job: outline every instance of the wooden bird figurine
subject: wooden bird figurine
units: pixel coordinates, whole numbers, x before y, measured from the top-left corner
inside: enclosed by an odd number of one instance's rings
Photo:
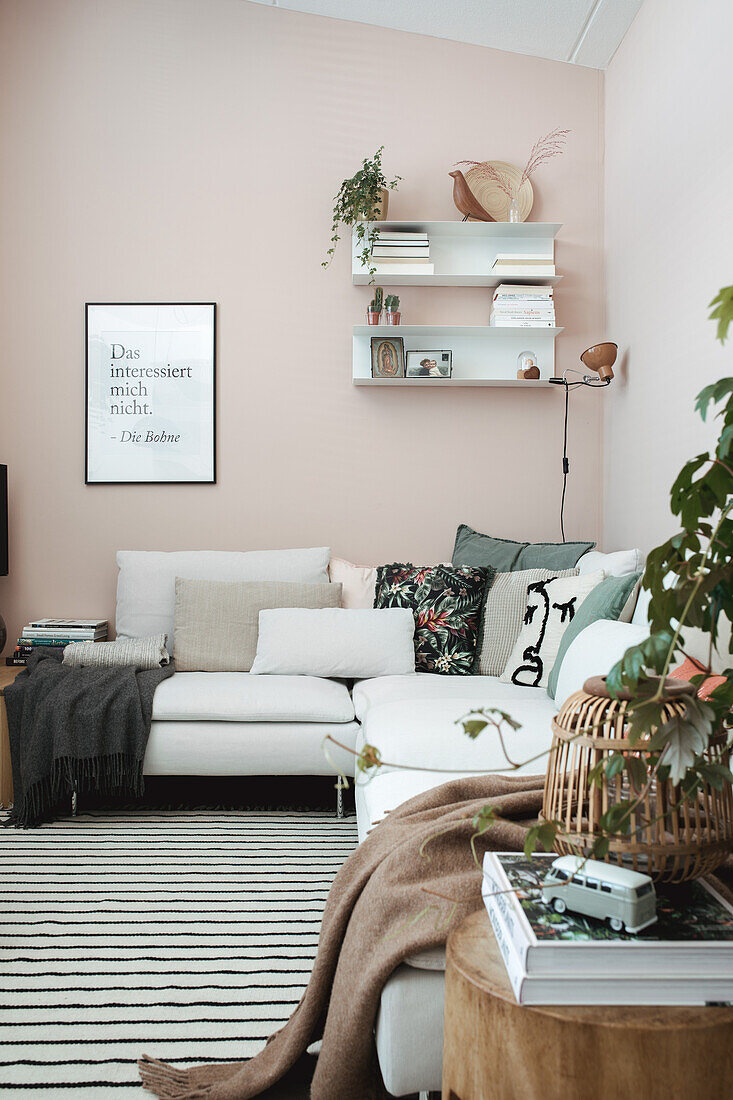
[[[469,216],[481,221],[490,221],[494,220],[480,204],[471,190],[461,170],[455,170],[448,174],[454,179],[453,194],[453,201],[457,208],[464,216],[463,221],[467,220]]]

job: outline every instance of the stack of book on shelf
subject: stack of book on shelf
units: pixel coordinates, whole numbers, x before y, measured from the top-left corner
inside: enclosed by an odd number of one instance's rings
[[[404,275],[421,274],[430,275],[434,274],[434,266],[430,261],[430,248],[427,233],[408,231],[403,232],[380,230],[377,238],[372,247],[372,263],[378,275]]]
[[[558,914],[538,890],[555,854],[534,855],[531,861],[517,853],[486,853],[483,866],[483,898],[515,997],[520,1004],[587,1005],[700,1005],[733,1003],[733,909],[704,878],[674,888],[657,884],[657,921],[636,934],[614,932],[604,922],[569,912]]]
[[[63,647],[74,641],[104,641],[108,634],[108,624],[107,620],[91,619],[68,619],[44,618],[29,622],[23,629],[12,656],[6,658],[6,666],[24,666],[35,649],[42,646]]]
[[[554,327],[556,323],[553,293],[553,287],[501,284],[494,290],[490,320],[490,325],[497,327]]]
[[[532,278],[541,278],[554,277],[556,273],[553,255],[545,255],[513,253],[498,253],[492,265],[492,274],[509,277]]]

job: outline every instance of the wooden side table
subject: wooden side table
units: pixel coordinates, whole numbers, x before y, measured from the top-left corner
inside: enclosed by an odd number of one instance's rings
[[[515,1001],[487,915],[483,909],[473,914],[449,937],[447,951],[442,1100],[610,1100],[626,1100],[637,1095],[666,1099],[686,1095],[704,1096],[708,1100],[729,1100],[733,1094],[733,1008],[715,1007],[520,1006]]]
[[[14,681],[17,675],[24,669],[20,666],[13,667],[2,665],[0,669],[0,808],[8,808],[13,800],[12,768],[11,761],[7,716],[3,697],[5,688]]]

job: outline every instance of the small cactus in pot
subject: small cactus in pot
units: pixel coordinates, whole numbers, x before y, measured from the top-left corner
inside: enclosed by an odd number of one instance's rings
[[[379,325],[383,306],[383,288],[376,286],[373,300],[369,303],[367,311],[367,323],[371,325]]]
[[[385,302],[386,311],[386,324],[396,325],[400,324],[401,314],[399,311],[400,300],[398,296],[394,295],[387,295]]]

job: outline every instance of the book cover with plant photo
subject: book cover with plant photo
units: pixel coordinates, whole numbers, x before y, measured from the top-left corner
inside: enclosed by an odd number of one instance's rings
[[[512,890],[514,894],[504,895],[507,904],[499,901],[499,910],[505,920],[514,913],[525,926],[523,930],[529,942],[539,946],[545,943],[551,944],[602,942],[642,946],[703,943],[729,944],[733,959],[733,909],[704,878],[676,886],[656,885],[657,905],[657,922],[635,934],[613,931],[605,922],[568,911],[562,914],[556,912],[550,903],[544,900],[540,891],[545,872],[556,857],[555,853],[543,854],[535,853],[531,860],[519,853],[488,853],[484,868],[485,878],[493,874],[495,888]],[[488,906],[490,891],[485,880],[484,894]],[[497,902],[501,895],[494,894],[493,901]]]

